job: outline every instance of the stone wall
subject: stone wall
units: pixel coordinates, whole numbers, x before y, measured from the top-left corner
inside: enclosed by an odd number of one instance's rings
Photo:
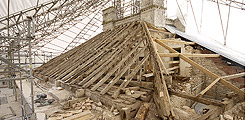
[[[120,19],[117,18],[117,12],[115,7],[110,7],[104,10],[103,11],[103,30],[105,31],[109,29],[113,29],[116,26],[126,23],[134,21],[141,21],[139,20],[145,21],[157,27],[162,28],[165,26],[165,16],[164,1],[162,0],[141,0],[141,9],[139,13]]]

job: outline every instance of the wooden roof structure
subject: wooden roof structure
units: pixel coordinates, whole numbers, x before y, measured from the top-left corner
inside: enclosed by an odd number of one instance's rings
[[[165,29],[158,29],[151,26],[144,22],[133,22],[117,26],[116,28],[101,33],[91,39],[69,51],[51,60],[35,70],[35,74],[40,75],[44,78],[45,77],[51,81],[60,81],[64,84],[78,88],[86,89],[92,92],[97,92],[98,96],[106,95],[114,102],[119,99],[125,98],[125,96],[121,93],[128,88],[132,88],[139,93],[139,96],[127,97],[132,103],[129,111],[126,111],[126,115],[130,113],[134,108],[132,106],[138,104],[137,100],[141,98],[141,101],[149,101],[146,98],[153,95],[154,101],[162,118],[173,118],[174,116],[173,110],[170,102],[169,91],[175,95],[203,103],[217,105],[224,105],[220,102],[200,97],[216,83],[219,82],[235,92],[243,98],[244,92],[227,81],[223,78],[211,72],[204,67],[193,61],[184,54],[178,53],[177,51],[170,47],[162,41],[152,37],[149,28],[169,34]],[[180,57],[182,59],[202,71],[215,80],[214,82],[203,91],[197,97],[168,90],[164,76],[170,74],[168,70],[161,59],[163,55],[159,54],[155,45],[156,43],[170,51],[170,56]],[[190,44],[190,43],[182,41],[182,43]],[[135,109],[139,109],[139,105]]]

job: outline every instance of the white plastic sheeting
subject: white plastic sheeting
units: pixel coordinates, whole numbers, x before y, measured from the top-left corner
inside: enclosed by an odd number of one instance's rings
[[[176,34],[187,39],[196,43],[210,50],[223,56],[227,58],[244,66],[245,66],[245,55],[239,52],[235,51],[232,49],[225,46],[214,40],[202,35],[198,33],[194,33],[190,34],[182,32],[178,30],[175,27],[169,26],[167,24],[166,29],[168,30],[172,33]]]
[[[51,0],[10,0],[10,5],[9,9],[10,7],[9,11],[10,9],[10,14],[17,12],[19,12],[23,10],[37,5],[37,4],[41,4],[45,2],[49,1]],[[0,0],[0,17],[4,17],[8,15],[8,0]]]

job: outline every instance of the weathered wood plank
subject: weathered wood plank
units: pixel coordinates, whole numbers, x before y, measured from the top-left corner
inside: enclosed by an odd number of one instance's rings
[[[134,61],[138,59],[140,54],[144,53],[144,52],[147,47],[146,45],[142,50],[141,49],[139,53],[139,51],[137,52],[135,57],[133,58],[132,59],[127,65],[128,66],[125,66],[123,70],[121,70],[119,75],[117,75],[114,79],[109,82],[109,84],[107,84],[107,85],[103,90],[102,92],[101,90],[101,94],[105,94],[110,88],[110,87],[116,83],[125,73],[126,71],[127,73],[127,71],[134,62]]]
[[[159,53],[160,57],[179,57],[180,54],[181,54],[187,57],[218,57],[221,55],[215,54],[194,54],[182,53]]]
[[[141,30],[139,29],[135,31],[135,33],[129,36],[131,37],[127,39],[115,49],[113,50],[111,54],[113,55],[109,56],[108,57],[110,58],[106,59],[103,60],[92,68],[90,69],[94,71],[90,71],[89,74],[89,75],[80,82],[79,81],[79,85],[82,85],[89,81],[94,75],[95,77],[96,79],[97,77],[95,75],[100,71],[103,69],[103,71],[106,71],[107,67],[109,70],[109,66],[113,65],[114,63],[115,61],[116,63],[115,57],[124,49],[122,49],[123,47],[131,44],[132,43],[127,41],[138,32],[138,30]],[[103,74],[102,72],[101,74]]]
[[[131,81],[133,79],[133,75],[134,77],[138,71],[139,71],[141,67],[146,61],[149,57],[149,55],[147,55],[142,61],[141,59],[141,63],[137,65],[134,69],[127,77],[114,93],[112,97],[114,98],[118,98],[116,97],[120,94],[120,90],[125,88]]]
[[[70,67],[72,68],[70,69],[65,72],[64,72],[60,75],[59,76],[57,79],[61,79],[61,77],[64,81],[65,80],[71,76],[72,76],[75,71],[76,73],[76,71],[81,69],[90,63],[97,58],[107,50],[107,48],[108,48],[112,47],[110,46],[117,42],[116,40],[111,42],[107,40],[107,43],[109,44],[105,44],[105,47],[99,47],[103,49],[100,52],[96,51],[94,51],[94,54],[91,54],[86,57],[84,57],[86,58],[81,61],[83,62],[78,62],[79,67],[78,67],[74,65],[74,67]],[[133,27],[134,24],[133,23],[130,27],[130,28]],[[125,35],[123,34],[119,35],[121,36]],[[78,58],[80,58],[79,55]],[[72,69],[74,69],[75,67],[75,70]],[[92,49],[91,51],[93,51]],[[63,77],[65,78],[62,78]]]
[[[159,59],[160,56],[157,53],[156,48],[154,48],[154,43],[150,33],[147,26],[145,22],[143,22],[143,27],[146,34],[148,38],[148,40],[147,38],[150,48],[150,49],[152,60],[153,58],[152,62],[155,70],[153,72],[155,77],[154,78],[154,82],[156,90],[155,92],[157,96],[157,99],[159,99],[159,103],[158,103],[154,100],[159,109],[160,112],[161,110],[161,113],[159,114],[162,118],[174,116],[174,113],[170,103],[170,99],[167,88],[166,83],[163,76],[163,72],[161,68],[162,65],[159,65],[159,62],[155,61],[154,60]]]
[[[205,98],[201,98],[191,95],[179,92],[177,92],[172,90],[168,91],[171,93],[169,94],[175,95],[179,97],[180,97],[192,100],[196,102],[198,102],[208,105],[210,105],[223,106],[225,105],[221,102],[211,99]]]
[[[145,120],[146,114],[147,116],[147,113],[151,104],[149,103],[142,103],[142,104],[137,113],[135,117],[135,120]]]
[[[203,95],[217,83],[220,79],[221,78],[218,78],[215,80],[210,84],[203,90],[199,93],[197,97],[201,97]]]
[[[140,45],[139,43],[135,48],[128,53],[120,62],[107,73],[105,77],[103,77],[94,87],[93,86],[91,90],[95,90],[102,84],[107,80],[108,80],[108,78],[122,65],[128,58],[129,60],[129,56],[130,58],[132,54],[139,48]],[[139,42],[141,43],[143,41]]]
[[[240,77],[245,76],[245,72],[236,74],[224,76],[220,77],[227,80],[229,80],[234,79]]]
[[[118,32],[122,31],[128,28],[128,26],[125,26],[115,31],[113,31],[100,39],[103,39],[98,41],[98,42],[95,41],[87,47],[81,48],[86,50],[82,52],[78,52],[78,54],[76,55],[72,55],[72,59],[71,57],[70,61],[65,61],[65,63],[60,65],[64,65],[63,66],[58,68],[58,70],[56,70],[49,76],[55,76],[53,75],[60,76],[60,74],[66,74],[70,72],[70,71],[74,69],[79,65],[91,57],[99,51],[104,49],[104,46],[108,45],[112,40],[113,40],[111,36],[118,34]],[[70,65],[72,62],[73,66],[71,68]],[[108,41],[107,38],[110,38]],[[83,58],[82,60],[79,58]],[[55,79],[59,79],[61,78],[57,78]]]
[[[104,67],[102,71],[101,71],[90,80],[82,86],[85,88],[89,86],[94,82],[102,75],[110,68],[111,68],[112,65],[116,63],[117,63],[117,62],[119,58],[118,57],[115,59],[113,59],[113,62],[110,62],[109,65],[105,66]],[[123,59],[124,61],[121,61],[117,64],[122,64],[126,59],[127,58],[129,57],[130,57],[131,54],[135,51],[136,51],[139,46],[138,44],[134,49],[133,47],[133,51],[132,49],[127,56],[125,56],[126,58],[125,58]],[[109,73],[100,80],[106,81],[116,70],[117,70],[114,66],[113,71],[110,72],[112,73]]]
[[[187,42],[176,39],[176,40],[162,39],[157,39],[160,41],[168,43],[176,43],[190,45],[194,45],[196,43],[192,42]]]

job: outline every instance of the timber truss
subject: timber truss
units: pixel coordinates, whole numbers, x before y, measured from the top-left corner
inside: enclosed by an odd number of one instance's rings
[[[99,99],[103,104],[116,107],[121,112],[121,116],[130,119],[135,116],[142,102],[149,102],[152,96],[157,107],[159,115],[164,119],[168,118],[171,119],[175,117],[170,100],[170,94],[185,98],[208,105],[214,105],[222,108],[226,105],[222,102],[217,100],[201,97],[206,92],[216,83],[218,82],[222,84],[233,91],[244,100],[244,92],[226,80],[229,79],[244,76],[244,73],[241,73],[224,77],[219,76],[211,72],[207,69],[189,58],[189,57],[198,56],[204,57],[209,55],[182,54],[170,47],[167,43],[193,44],[193,43],[182,41],[176,39],[168,40],[158,40],[157,38],[153,37],[149,29],[168,35],[171,33],[163,29],[159,29],[149,25],[144,22],[134,22],[132,23],[124,24],[116,27],[115,29],[106,31],[99,34],[91,39],[80,45],[51,60],[35,70],[34,74],[41,77],[45,82],[49,81],[54,82],[61,82],[61,86],[72,91],[76,91],[78,89],[85,89],[85,93],[93,99]],[[168,57],[178,57],[201,71],[214,80],[214,81],[197,96],[177,92],[167,87],[169,83],[167,77],[172,75],[171,71],[172,69],[166,68],[166,64],[161,58],[166,56],[166,54],[158,52],[156,45],[157,44],[169,51]],[[216,57],[212,53],[211,56]]]

